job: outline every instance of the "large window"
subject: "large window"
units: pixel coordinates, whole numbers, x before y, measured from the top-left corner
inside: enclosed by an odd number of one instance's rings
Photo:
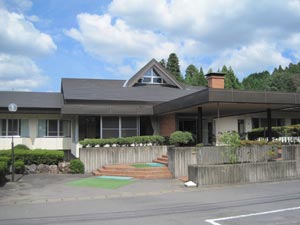
[[[143,78],[139,80],[139,83],[150,84],[161,84],[166,83],[161,77],[155,70],[155,69],[152,68],[150,69],[144,74]]]
[[[102,117],[102,138],[109,138],[124,137],[137,136],[138,134],[138,125],[137,118],[135,117]]]
[[[110,138],[119,137],[119,117],[103,117],[102,120],[102,138]]]
[[[295,125],[300,124],[300,119],[291,119],[291,125]]]
[[[1,119],[0,122],[0,126],[1,136],[15,136],[28,137],[29,135],[28,120],[24,119],[21,120],[17,119]]]
[[[71,135],[71,122],[68,120],[39,120],[38,125],[38,136],[41,137],[70,137]]]
[[[265,118],[252,118],[252,129],[263,127],[267,127],[267,119]],[[272,128],[274,126],[284,126],[284,119],[273,118],[271,121]]]

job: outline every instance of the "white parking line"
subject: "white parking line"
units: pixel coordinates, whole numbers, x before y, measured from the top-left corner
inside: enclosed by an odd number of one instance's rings
[[[262,215],[271,214],[282,212],[288,211],[299,210],[300,208],[300,207],[294,207],[292,208],[288,208],[276,210],[269,211],[257,213],[254,213],[242,215],[229,217],[218,218],[216,219],[212,219],[204,220],[207,222],[213,225],[222,225],[216,221],[221,221],[237,219],[242,218],[256,216]]]

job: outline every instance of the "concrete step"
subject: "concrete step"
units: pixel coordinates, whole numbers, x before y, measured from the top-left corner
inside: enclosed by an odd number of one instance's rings
[[[137,178],[142,179],[167,179],[172,178],[172,174],[170,172],[167,167],[152,167],[140,168],[136,168],[130,165],[107,165],[100,168],[96,169],[98,170],[93,171],[93,174],[97,176],[105,175],[110,176],[125,176]]]
[[[168,161],[156,159],[152,161],[152,162],[164,164],[166,166],[168,166]]]

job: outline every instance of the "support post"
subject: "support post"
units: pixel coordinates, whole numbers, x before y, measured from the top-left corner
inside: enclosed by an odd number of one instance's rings
[[[267,124],[268,138],[268,142],[271,142],[272,140],[272,122],[271,109],[268,108],[267,111]]]
[[[203,143],[203,128],[202,119],[203,115],[202,111],[202,107],[198,107],[197,120],[197,143],[200,144],[198,143]]]

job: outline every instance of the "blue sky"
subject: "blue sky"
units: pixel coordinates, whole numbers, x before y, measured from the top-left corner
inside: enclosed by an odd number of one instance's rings
[[[206,0],[193,1],[183,0],[71,0],[64,4],[59,0],[0,0],[0,74],[1,90],[56,91],[60,91],[60,83],[62,77],[85,78],[118,79],[126,79],[132,76],[146,63],[153,58],[159,59],[166,58],[173,51],[179,56],[182,74],[190,63],[198,67],[203,67],[205,72],[210,68],[216,70],[224,65],[231,66],[240,80],[251,73],[266,70],[271,71],[280,65],[286,66],[290,63],[298,63],[300,59],[300,0],[268,0],[256,1],[216,0],[212,1]]]

